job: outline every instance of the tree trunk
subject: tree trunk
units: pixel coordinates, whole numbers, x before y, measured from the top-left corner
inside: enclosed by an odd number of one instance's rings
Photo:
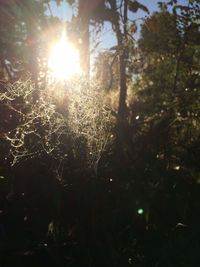
[[[126,120],[127,110],[126,102],[127,90],[126,68],[127,51],[126,47],[127,33],[127,0],[124,1],[124,26],[123,24],[124,29],[124,33],[123,33],[121,28],[120,27],[120,19],[119,14],[117,10],[117,5],[116,0],[111,0],[110,3],[112,9],[114,13],[113,14],[113,25],[115,29],[117,40],[119,52],[120,74],[119,72],[120,78],[120,92],[119,96],[118,117],[118,122],[119,126]]]
[[[90,38],[89,25],[90,21],[88,9],[88,1],[84,0],[79,0],[79,9],[78,14],[80,25],[80,35],[81,39],[80,52],[80,62],[81,68],[86,77],[90,78],[89,77],[90,71]]]
[[[27,1],[26,5],[23,6],[23,10],[24,18],[26,24],[27,34],[27,39],[26,39],[28,51],[27,50],[28,56],[28,66],[27,66],[30,73],[33,81],[37,84],[38,80],[39,70],[38,61],[37,56],[38,58],[37,38],[37,34],[38,22],[35,18],[36,18],[36,15],[33,8],[31,4]]]
[[[120,93],[119,98],[118,115],[118,119],[123,121],[124,120],[126,119],[127,108],[126,103],[127,88],[126,79],[126,61],[125,57],[124,52],[120,56],[119,63],[120,61]]]

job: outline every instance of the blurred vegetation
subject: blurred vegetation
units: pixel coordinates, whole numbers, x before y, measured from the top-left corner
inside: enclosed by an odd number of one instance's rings
[[[186,267],[199,265],[200,233],[199,227],[200,219],[200,71],[200,1],[190,0],[185,6],[179,1],[158,2],[159,9],[154,13],[143,18],[141,25],[129,15],[142,9],[148,15],[148,8],[136,1],[96,1],[96,7],[93,1],[66,1],[77,8],[77,15],[67,24],[75,41],[79,30],[82,34],[80,49],[87,76],[89,67],[89,41],[91,27],[101,30],[105,21],[111,23],[117,38],[117,45],[98,55],[94,67],[95,73],[93,78],[78,77],[67,82],[48,83],[48,43],[58,37],[64,23],[51,15],[49,1],[32,0],[28,1],[8,1],[0,0],[0,179],[0,266],[89,266],[123,266],[152,267],[169,266]],[[140,36],[135,40],[136,28],[140,29]],[[64,1],[56,1],[58,5]]]

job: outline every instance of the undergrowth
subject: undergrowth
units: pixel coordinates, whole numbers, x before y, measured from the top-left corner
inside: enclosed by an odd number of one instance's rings
[[[112,140],[111,127],[112,129],[112,121],[110,109],[106,105],[106,99],[103,90],[93,81],[88,82],[82,78],[77,78],[76,80],[65,82],[59,82],[46,86],[46,88],[39,88],[33,84],[30,80],[22,81],[18,81],[13,84],[6,84],[4,90],[1,90],[0,95],[1,108],[6,109],[5,113],[9,111],[9,121],[4,130],[4,137],[9,143],[10,148],[8,157],[12,165],[14,165],[22,160],[33,157],[40,157],[45,153],[57,159],[64,159],[71,158],[81,160],[87,165],[93,165],[100,159],[107,146]]]

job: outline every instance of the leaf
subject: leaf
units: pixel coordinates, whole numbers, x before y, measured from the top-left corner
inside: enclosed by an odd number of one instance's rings
[[[139,6],[140,9],[149,14],[150,14],[150,13],[147,7],[141,4]]]
[[[138,9],[140,9],[149,14],[150,13],[147,7],[137,1],[129,0],[128,7],[130,11],[134,12],[134,13],[138,11]]]
[[[55,0],[57,5],[60,6],[60,5],[62,1],[63,0]]]
[[[182,11],[190,11],[190,7],[185,6],[181,5],[176,5],[175,7],[174,5],[173,11],[177,10],[175,9],[180,9]]]
[[[112,51],[116,51],[118,48],[117,44],[116,46],[113,46],[108,50]]]
[[[133,23],[131,24],[129,29],[131,33],[135,33],[137,31],[137,27],[136,23]]]
[[[139,8],[138,3],[139,2],[133,1],[135,2],[129,1],[128,7],[130,11],[134,12],[134,13],[138,11]]]
[[[75,0],[67,0],[67,2],[71,5],[73,5],[75,2]]]

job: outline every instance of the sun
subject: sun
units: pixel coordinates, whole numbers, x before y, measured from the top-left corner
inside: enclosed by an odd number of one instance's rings
[[[51,78],[59,80],[68,80],[73,77],[73,76],[81,73],[79,51],[72,46],[67,40],[65,32],[63,32],[60,42],[55,43],[51,46],[49,58],[48,63],[48,67]]]

